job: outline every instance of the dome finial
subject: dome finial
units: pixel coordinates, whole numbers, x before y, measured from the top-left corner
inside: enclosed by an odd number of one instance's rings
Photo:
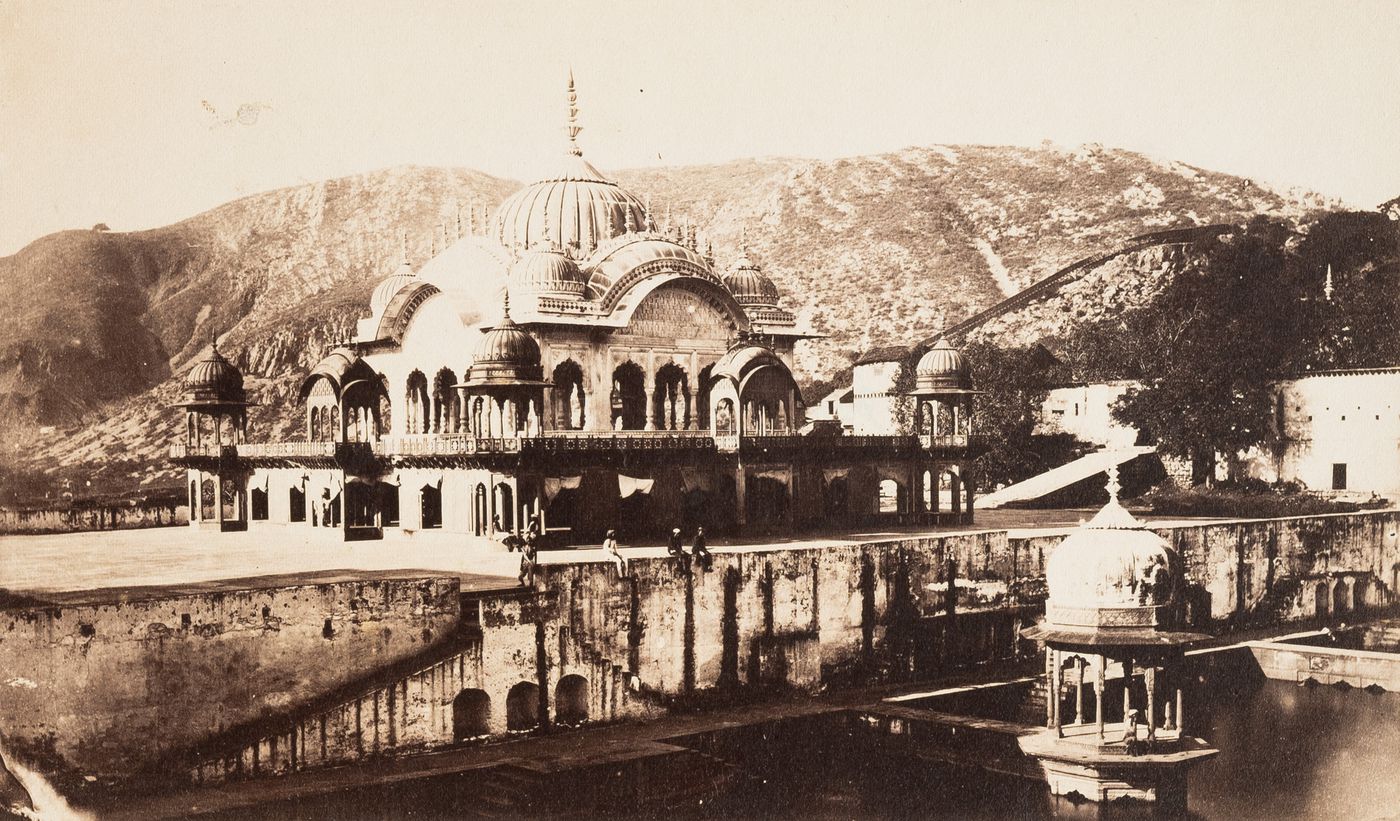
[[[566,130],[570,141],[569,153],[575,156],[582,156],[582,152],[577,144],[576,139],[582,128],[578,123],[578,117],[577,96],[575,88],[575,83],[571,66],[568,71],[567,95],[568,109],[568,119]]]
[[[503,299],[503,319],[508,320],[510,319],[509,309],[510,310],[509,288],[508,287],[504,290]]]
[[[1328,263],[1324,287],[1324,293],[1326,301],[1331,302],[1334,291],[1332,268],[1331,264]]]
[[[1107,470],[1107,479],[1106,488],[1110,498],[1110,504],[1114,504],[1118,503],[1118,494],[1121,488],[1119,481],[1119,468],[1116,464],[1110,466]]]

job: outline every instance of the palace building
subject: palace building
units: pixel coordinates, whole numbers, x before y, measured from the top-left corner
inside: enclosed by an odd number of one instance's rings
[[[215,348],[186,381],[186,427],[171,456],[187,468],[192,526],[238,529],[283,525],[338,528],[349,539],[397,538],[434,530],[480,537],[522,531],[534,516],[555,544],[584,543],[613,528],[629,540],[702,525],[712,531],[769,533],[877,520],[970,522],[974,489],[961,479],[973,448],[969,367],[962,355],[942,343],[920,362],[911,431],[845,432],[839,424],[809,422],[791,369],[794,347],[811,335],[798,327],[771,278],[745,253],[723,270],[691,231],[657,226],[646,203],[598,171],[581,153],[573,79],[569,78],[567,148],[547,174],[502,202],[484,228],[477,224],[416,270],[407,259],[375,289],[353,340],[330,351],[307,375],[299,393],[306,412],[305,441],[249,443],[242,375]]]

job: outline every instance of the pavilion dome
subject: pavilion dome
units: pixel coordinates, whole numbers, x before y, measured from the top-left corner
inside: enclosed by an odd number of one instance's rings
[[[197,363],[184,380],[183,386],[186,403],[243,403],[246,398],[242,372],[219,352],[216,343],[211,347],[209,356]]]
[[[733,271],[723,277],[723,282],[740,304],[746,307],[777,307],[779,292],[772,280],[763,273],[760,267],[744,255],[739,261]]]
[[[370,301],[371,313],[376,316],[380,315],[397,293],[408,284],[419,280],[406,259],[395,271],[379,283],[373,290]]]
[[[538,342],[511,319],[508,302],[501,320],[484,334],[477,346],[466,382],[467,386],[541,383],[542,378],[541,351]]]
[[[529,252],[513,265],[510,274],[510,288],[516,292],[563,298],[582,299],[586,289],[586,280],[578,264],[563,251],[556,247],[545,245]]]
[[[1047,620],[1061,624],[1107,627],[1118,626],[1138,626],[1130,612],[1170,603],[1180,572],[1180,563],[1165,539],[1152,532],[1113,498],[1093,518],[1069,535],[1050,555],[1045,572],[1049,593]],[[1157,624],[1154,617],[1147,624]]]
[[[915,392],[920,393],[934,393],[947,390],[970,390],[972,386],[970,365],[966,357],[949,343],[946,338],[940,338],[933,348],[923,355],[916,366],[916,383]]]

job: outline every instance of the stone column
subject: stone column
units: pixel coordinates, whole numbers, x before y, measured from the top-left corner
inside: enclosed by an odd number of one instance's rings
[[[686,420],[685,430],[694,431],[698,430],[697,406],[697,392],[693,389],[687,388],[685,392]]]
[[[650,377],[644,385],[645,403],[645,419],[644,430],[649,431],[654,431],[658,429],[655,421],[656,409],[654,401],[655,389]]]
[[[1061,653],[1057,649],[1053,654],[1053,660],[1051,690],[1050,696],[1053,704],[1053,725],[1058,737],[1063,737],[1060,696],[1061,692],[1062,673],[1061,666]]]
[[[222,476],[216,472],[212,476],[214,486],[213,491],[214,497],[213,501],[214,519],[221,527],[224,521],[223,506],[223,493]]]
[[[1176,727],[1180,733],[1185,734],[1185,722],[1183,690],[1179,681],[1176,691]]]
[[[1155,692],[1156,668],[1150,666],[1144,669],[1144,675],[1146,691],[1146,707],[1145,716],[1149,741],[1154,740],[1156,724],[1155,715]]]
[[[1047,647],[1045,651],[1045,673],[1048,691],[1053,680],[1054,652],[1051,648]],[[1053,728],[1054,724],[1054,700],[1047,695],[1046,702],[1046,724],[1047,728]]]
[[[1126,658],[1122,661],[1124,686],[1123,697],[1123,719],[1126,724],[1131,705],[1131,689],[1133,677],[1133,667],[1131,658]]]
[[[1076,700],[1074,725],[1084,724],[1084,696],[1085,672],[1086,662],[1081,658],[1076,658],[1075,663],[1077,674],[1075,685]]]
[[[1103,699],[1105,687],[1105,669],[1107,661],[1106,656],[1099,654],[1095,681],[1096,711],[1096,726],[1098,738],[1102,741],[1105,733],[1105,721]]]

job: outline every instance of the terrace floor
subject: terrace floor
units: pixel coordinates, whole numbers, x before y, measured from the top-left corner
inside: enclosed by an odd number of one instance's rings
[[[464,590],[515,586],[519,557],[491,539],[438,531],[394,534],[381,541],[345,542],[338,531],[298,525],[265,525],[249,532],[218,533],[183,527],[0,537],[0,592],[13,601],[33,600],[72,604],[179,593],[439,574],[459,576]],[[806,549],[915,537],[920,535],[1006,530],[1018,535],[1064,530],[1090,518],[1093,510],[979,510],[976,525],[889,527],[801,534],[793,537],[710,538],[711,552],[755,552],[774,549]],[[598,546],[581,546],[575,549],[542,551],[539,560],[544,564],[601,562],[608,560]],[[666,556],[663,544],[622,545],[621,552],[627,559]]]

